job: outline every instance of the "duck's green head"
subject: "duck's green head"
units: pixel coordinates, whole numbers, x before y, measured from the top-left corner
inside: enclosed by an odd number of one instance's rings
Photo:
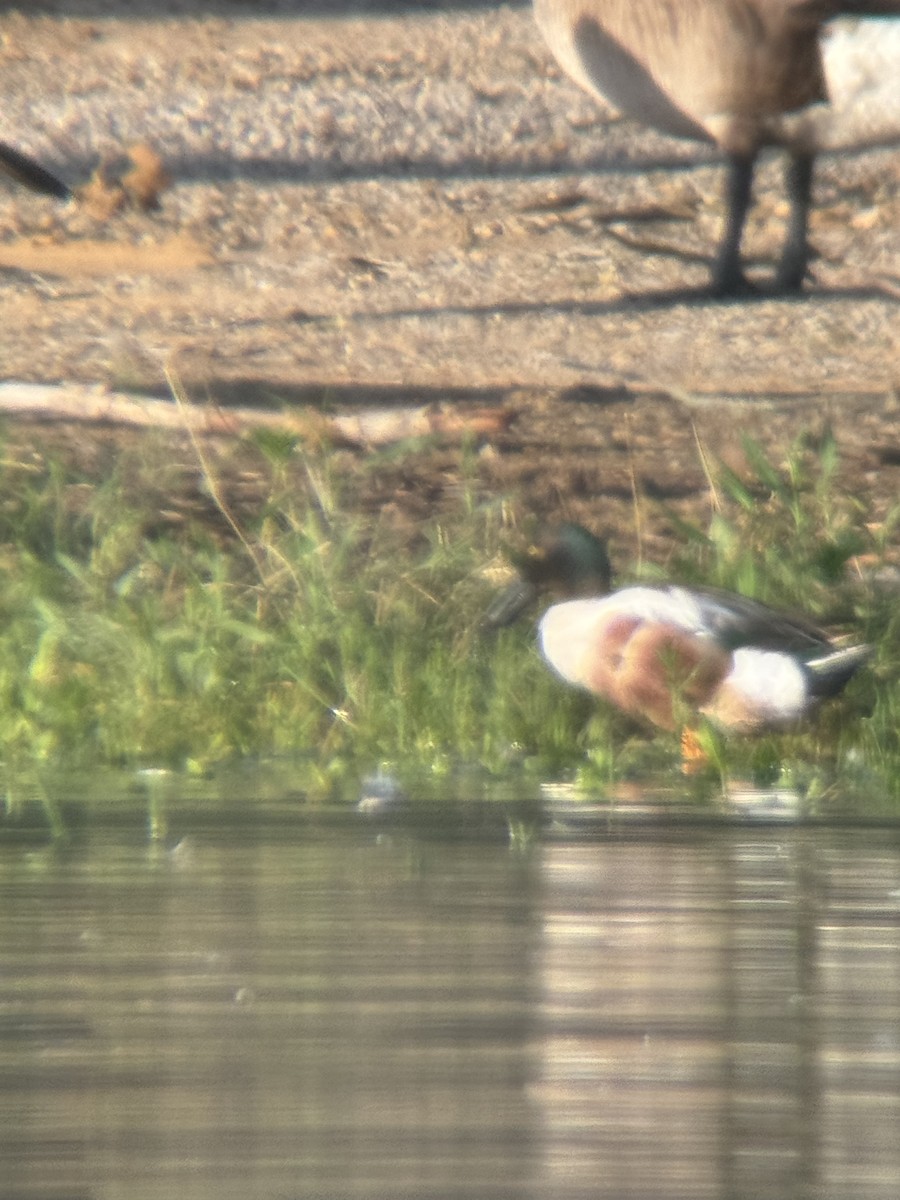
[[[612,580],[612,571],[606,544],[579,524],[564,523],[549,538],[522,553],[509,556],[519,573],[519,578],[497,598],[486,613],[485,624],[493,628],[513,622],[539,593],[550,592],[561,598],[597,595],[609,593]]]

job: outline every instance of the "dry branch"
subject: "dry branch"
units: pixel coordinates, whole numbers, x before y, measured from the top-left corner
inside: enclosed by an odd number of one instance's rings
[[[467,436],[491,437],[508,427],[515,415],[511,409],[483,407],[469,410],[439,405],[370,409],[355,413],[323,415],[311,409],[267,410],[199,405],[176,405],[173,401],[112,392],[100,387],[73,385],[51,385],[9,381],[0,383],[0,414],[30,416],[35,418],[188,430],[195,434],[238,436],[260,428],[278,429],[294,433],[303,438],[334,441],[355,446],[380,446],[411,438],[434,436],[456,441]]]

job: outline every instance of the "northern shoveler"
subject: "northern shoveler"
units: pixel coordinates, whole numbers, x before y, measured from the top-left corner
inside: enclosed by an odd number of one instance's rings
[[[511,623],[542,588],[555,588],[570,599],[551,605],[539,622],[539,638],[544,657],[564,680],[602,697],[631,715],[645,718],[663,729],[674,730],[699,713],[726,730],[747,733],[788,726],[825,698],[838,694],[871,653],[869,645],[836,646],[823,631],[806,619],[780,612],[745,596],[712,589],[641,585],[610,591],[612,573],[606,545],[581,526],[566,523],[551,541],[517,560],[520,577],[489,609],[485,623],[495,627]]]

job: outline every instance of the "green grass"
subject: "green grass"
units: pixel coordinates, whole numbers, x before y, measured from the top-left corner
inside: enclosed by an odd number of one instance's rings
[[[71,491],[85,485],[55,467],[38,479],[25,481],[15,468],[0,479],[0,610],[0,735],[8,774],[33,766],[148,765],[204,770],[219,762],[244,756],[297,755],[300,784],[315,795],[341,794],[381,761],[416,763],[436,775],[476,760],[495,772],[527,752],[562,756],[583,699],[558,695],[532,648],[526,628],[496,640],[483,635],[479,619],[491,593],[482,576],[487,552],[497,547],[498,517],[465,503],[451,525],[435,523],[410,542],[381,521],[360,517],[343,508],[328,474],[327,455],[297,471],[298,453],[291,443],[266,436],[260,443],[257,467],[266,474],[267,494],[252,519],[242,523],[221,502],[234,536],[214,536],[207,521],[160,531],[155,497],[144,499],[126,484],[133,462],[92,493],[86,507],[71,508]],[[296,491],[297,474],[307,479],[305,491]]]
[[[7,780],[37,767],[164,766],[201,772],[232,758],[294,756],[298,789],[311,797],[355,796],[358,780],[383,763],[436,781],[474,763],[488,776],[578,774],[592,789],[651,771],[677,771],[680,750],[673,737],[654,736],[557,682],[536,655],[531,623],[489,636],[479,623],[493,592],[485,567],[497,564],[505,537],[503,504],[478,501],[474,489],[460,497],[459,511],[411,533],[383,518],[361,514],[345,499],[326,450],[307,460],[291,440],[268,435],[256,444],[256,467],[263,477],[262,502],[235,517],[207,463],[206,482],[222,521],[160,522],[160,497],[129,484],[135,465],[127,460],[99,487],[57,465],[31,476],[9,462],[0,474],[0,734]],[[894,596],[852,568],[861,553],[878,563],[894,530],[890,521],[871,531],[860,505],[835,486],[836,449],[828,440],[814,450],[797,444],[779,469],[748,444],[754,479],[716,470],[713,516],[703,529],[672,518],[677,549],[666,569],[683,580],[725,585],[843,626],[880,647],[873,666],[852,685],[848,699],[802,732],[745,743],[711,740],[717,773],[745,772],[761,780],[788,779],[825,802],[835,781],[861,799],[900,797],[900,700],[895,670],[900,636]]]

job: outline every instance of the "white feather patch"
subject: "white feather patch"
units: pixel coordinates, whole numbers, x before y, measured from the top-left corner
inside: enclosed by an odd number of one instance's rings
[[[761,724],[787,724],[801,716],[806,708],[809,698],[806,676],[801,666],[788,654],[745,647],[734,651],[732,670],[723,682],[722,689],[732,689],[746,705],[747,709],[757,713]]]
[[[579,686],[586,686],[585,669],[591,660],[590,651],[598,637],[601,626],[617,615],[627,615],[644,622],[664,624],[706,639],[710,636],[704,628],[698,604],[689,591],[684,589],[663,590],[647,587],[630,587],[604,597],[573,600],[557,604],[548,609],[539,623],[539,637],[543,656],[564,679]]]

